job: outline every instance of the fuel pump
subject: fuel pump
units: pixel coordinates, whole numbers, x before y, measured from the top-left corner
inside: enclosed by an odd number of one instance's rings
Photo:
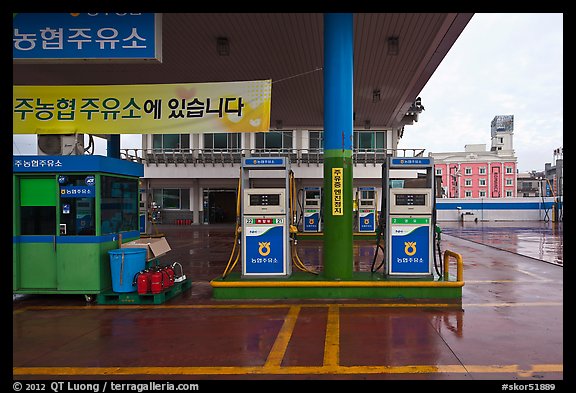
[[[433,157],[388,157],[383,166],[383,186],[381,224],[379,230],[383,233],[385,241],[385,247],[377,246],[376,254],[380,248],[384,250],[385,274],[389,276],[408,277],[433,277],[432,265],[435,260],[436,211],[435,200],[435,181]],[[439,268],[435,265],[437,273]]]
[[[302,226],[303,232],[321,232],[321,212],[322,202],[321,187],[304,187],[303,192],[303,200],[302,204],[303,218],[303,224]]]
[[[241,212],[240,216],[242,239],[242,278],[287,277],[291,275],[292,268],[291,259],[291,251],[289,246],[290,224],[289,184],[290,174],[289,162],[285,157],[263,158],[243,157],[241,173]],[[275,169],[281,170],[285,179],[284,187],[278,188],[253,188],[250,179],[250,172]]]
[[[376,220],[377,208],[376,189],[373,187],[360,187],[358,190],[358,211],[357,215],[358,219],[357,227],[359,232],[375,232],[377,219]]]

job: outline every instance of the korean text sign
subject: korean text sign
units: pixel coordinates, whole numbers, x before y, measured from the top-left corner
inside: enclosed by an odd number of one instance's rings
[[[168,84],[127,85],[43,86],[13,86],[13,134],[67,134],[72,133],[105,134],[163,134],[218,132],[264,132],[270,129],[271,80],[256,81]]]
[[[107,60],[137,59],[146,60],[161,60],[161,14],[147,13],[14,13],[13,18],[13,60],[18,61],[40,61]]]

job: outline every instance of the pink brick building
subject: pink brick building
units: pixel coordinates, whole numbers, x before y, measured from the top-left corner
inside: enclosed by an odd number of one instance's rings
[[[512,198],[517,196],[517,159],[514,154],[513,145],[513,115],[495,116],[491,124],[491,148],[488,152],[485,144],[473,144],[465,145],[465,152],[428,153],[434,158],[436,175],[442,178],[443,197],[448,198]]]

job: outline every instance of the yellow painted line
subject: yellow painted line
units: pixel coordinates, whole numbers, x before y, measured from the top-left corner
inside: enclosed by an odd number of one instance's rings
[[[373,287],[398,287],[402,288],[409,287],[460,287],[464,286],[464,281],[281,281],[238,281],[234,282],[214,281],[210,281],[211,286],[215,288],[267,288],[272,287],[277,288],[330,287],[360,288]]]
[[[39,311],[42,310],[92,310],[115,309],[133,310],[142,309],[228,309],[232,308],[236,309],[271,308],[269,309],[284,308],[289,308],[292,304],[287,303],[285,304],[195,304],[173,305],[157,304],[159,305],[97,305],[75,306],[64,305],[62,306],[27,306],[22,309],[29,310]]]
[[[339,343],[340,339],[339,335],[340,331],[339,322],[339,307],[336,305],[330,305],[328,309],[328,315],[326,332],[323,365],[330,367],[337,367],[339,364]]]
[[[416,365],[394,366],[342,366],[334,365],[330,366],[262,367],[236,367],[232,366],[224,367],[95,367],[13,367],[13,376],[31,375],[35,376],[58,375],[72,376],[87,375],[229,375],[242,375],[253,374],[268,375],[273,374],[294,375],[317,374],[420,374],[447,373],[507,373],[523,375],[529,375],[536,372],[541,373],[563,373],[563,364],[534,364],[528,369],[523,369],[518,365],[459,365]]]
[[[552,280],[544,278],[536,274],[520,269],[514,269],[517,270],[519,272],[535,278],[542,282],[547,282]]]
[[[13,314],[25,311],[39,311],[62,310],[83,310],[88,311],[92,310],[113,309],[135,310],[138,309],[270,309],[289,308],[295,305],[312,308],[327,307],[331,305],[337,305],[340,307],[385,307],[389,308],[404,307],[458,307],[461,303],[391,303],[359,304],[352,303],[348,304],[344,303],[318,303],[296,304],[285,303],[285,304],[205,304],[201,305],[197,304],[179,305],[112,305],[70,306],[28,306],[14,311]]]
[[[563,302],[535,302],[505,303],[500,303],[373,303],[335,303],[283,304],[206,304],[200,305],[196,304],[186,305],[105,305],[100,306],[96,305],[88,306],[27,306],[13,311],[13,314],[19,314],[28,311],[72,310],[82,310],[86,311],[108,309],[123,309],[127,310],[144,309],[270,309],[289,308],[296,305],[303,307],[317,308],[320,307],[328,307],[332,305],[344,308],[449,308],[480,307],[500,307],[549,306],[563,306]]]
[[[363,304],[349,303],[343,304],[336,304],[341,308],[405,308],[426,308],[430,307],[435,308],[453,308],[455,307],[460,308],[462,304],[458,303],[373,303],[375,304],[367,303]]]
[[[298,316],[301,306],[297,305],[291,307],[285,319],[282,327],[275,341],[264,366],[265,368],[278,367],[281,365],[284,356],[292,335]]]

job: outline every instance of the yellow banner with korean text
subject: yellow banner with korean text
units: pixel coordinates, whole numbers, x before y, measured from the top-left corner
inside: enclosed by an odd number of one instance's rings
[[[68,134],[72,133],[101,134],[170,134],[216,132],[269,132],[271,100],[271,80],[201,83],[126,85],[22,86],[13,86],[13,134]]]
[[[343,168],[332,168],[332,215],[343,215]]]

